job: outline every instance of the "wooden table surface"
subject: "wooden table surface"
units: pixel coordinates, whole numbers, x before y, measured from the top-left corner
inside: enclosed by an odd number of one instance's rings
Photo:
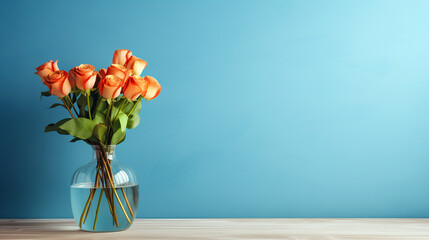
[[[420,239],[429,239],[429,219],[137,219],[127,231],[108,233],[92,233],[79,230],[74,221],[70,219],[0,219],[0,239],[113,239],[123,240],[128,239],[298,239],[323,240],[328,239],[332,240],[341,239],[374,239],[378,240],[403,239],[407,240]]]

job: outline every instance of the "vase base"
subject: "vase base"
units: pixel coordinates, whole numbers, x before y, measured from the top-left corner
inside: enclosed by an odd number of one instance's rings
[[[73,214],[77,224],[81,230],[89,232],[109,232],[122,231],[128,229],[131,225],[135,217],[137,211],[138,193],[138,185],[125,186],[112,189],[113,188],[95,188],[81,187],[85,185],[71,186],[71,197]]]

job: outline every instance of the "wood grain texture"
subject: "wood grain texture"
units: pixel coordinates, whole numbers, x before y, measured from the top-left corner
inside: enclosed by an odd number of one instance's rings
[[[395,239],[411,240],[416,239],[429,239],[429,219],[137,219],[130,229],[121,232],[105,233],[92,233],[79,230],[74,221],[69,219],[0,219],[0,239],[117,239],[121,240],[126,239],[303,239],[307,240],[366,239],[380,240]]]

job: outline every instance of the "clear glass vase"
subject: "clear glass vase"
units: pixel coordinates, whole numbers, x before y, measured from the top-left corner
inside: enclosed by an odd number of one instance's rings
[[[71,187],[71,202],[73,215],[78,225],[82,230],[107,232],[108,231],[119,231],[124,230],[130,227],[136,216],[139,196],[139,189],[134,171],[129,167],[117,161],[115,154],[115,146],[111,145],[110,146],[92,145],[94,152],[92,161],[81,167],[76,170],[72,178]]]

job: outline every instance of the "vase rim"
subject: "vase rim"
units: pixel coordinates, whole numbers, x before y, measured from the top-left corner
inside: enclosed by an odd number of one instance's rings
[[[89,145],[94,148],[102,147],[105,148],[116,148],[117,145],[104,145],[94,144]]]

